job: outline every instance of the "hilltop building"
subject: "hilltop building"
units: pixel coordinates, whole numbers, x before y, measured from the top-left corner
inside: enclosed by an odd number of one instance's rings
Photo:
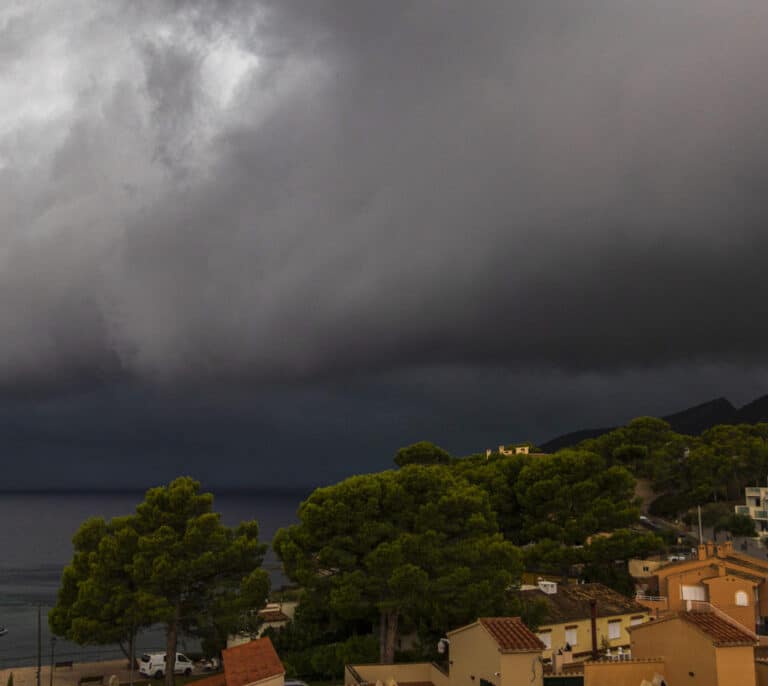
[[[509,456],[522,454],[526,455],[530,454],[534,446],[530,443],[517,443],[519,444],[503,445],[499,445],[497,451],[493,451],[491,448],[486,449],[486,456],[487,458],[495,452],[497,452],[504,456]]]
[[[739,505],[735,506],[735,513],[751,517],[760,536],[768,536],[768,487],[747,487],[745,490],[745,505]]]

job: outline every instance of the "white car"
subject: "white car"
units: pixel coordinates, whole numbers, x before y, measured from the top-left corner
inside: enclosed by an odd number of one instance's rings
[[[152,678],[160,679],[165,676],[166,662],[166,653],[150,653],[141,655],[139,671],[142,675]],[[190,675],[193,670],[193,664],[191,660],[182,653],[177,653],[174,669],[174,673],[179,674]]]

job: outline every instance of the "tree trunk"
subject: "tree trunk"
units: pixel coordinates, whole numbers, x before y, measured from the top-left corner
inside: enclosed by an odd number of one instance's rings
[[[387,615],[383,610],[380,614],[379,639],[380,653],[380,658],[379,662],[383,664],[385,661],[385,650],[387,630]]]
[[[382,664],[394,664],[395,645],[398,631],[398,613],[395,609],[388,611],[382,611],[380,621],[380,660]]]
[[[172,621],[167,624],[166,631],[166,665],[164,682],[166,686],[175,686],[175,675],[174,671],[175,667],[178,637],[178,624],[180,612],[179,606],[177,604]]]
[[[134,630],[132,630],[130,641],[129,674],[129,686],[134,686],[134,672],[136,664],[135,656],[136,652],[136,636],[137,632]]]

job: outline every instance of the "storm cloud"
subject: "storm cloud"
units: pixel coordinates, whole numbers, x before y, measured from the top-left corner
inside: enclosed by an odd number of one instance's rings
[[[736,394],[751,392],[766,363],[764,255],[768,246],[768,80],[768,5],[761,0],[522,2],[113,2],[13,2],[0,11],[0,387],[10,392],[58,392],[121,383],[163,388],[200,387],[264,394],[282,384],[301,393],[362,383],[366,390],[339,408],[375,397],[381,378],[399,379],[403,393],[419,378],[437,393],[434,368],[454,379],[448,397],[479,385],[467,379],[517,375],[531,390],[555,374],[575,400],[584,379],[621,385],[626,373],[645,389],[653,381],[735,369]],[[554,407],[554,391],[536,412]]]

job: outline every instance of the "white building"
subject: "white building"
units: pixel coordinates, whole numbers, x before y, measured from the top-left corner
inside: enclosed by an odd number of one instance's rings
[[[768,536],[768,486],[764,487],[747,487],[745,490],[745,505],[739,505],[735,506],[735,510],[736,514],[749,516],[755,523],[756,529],[761,536]]]

